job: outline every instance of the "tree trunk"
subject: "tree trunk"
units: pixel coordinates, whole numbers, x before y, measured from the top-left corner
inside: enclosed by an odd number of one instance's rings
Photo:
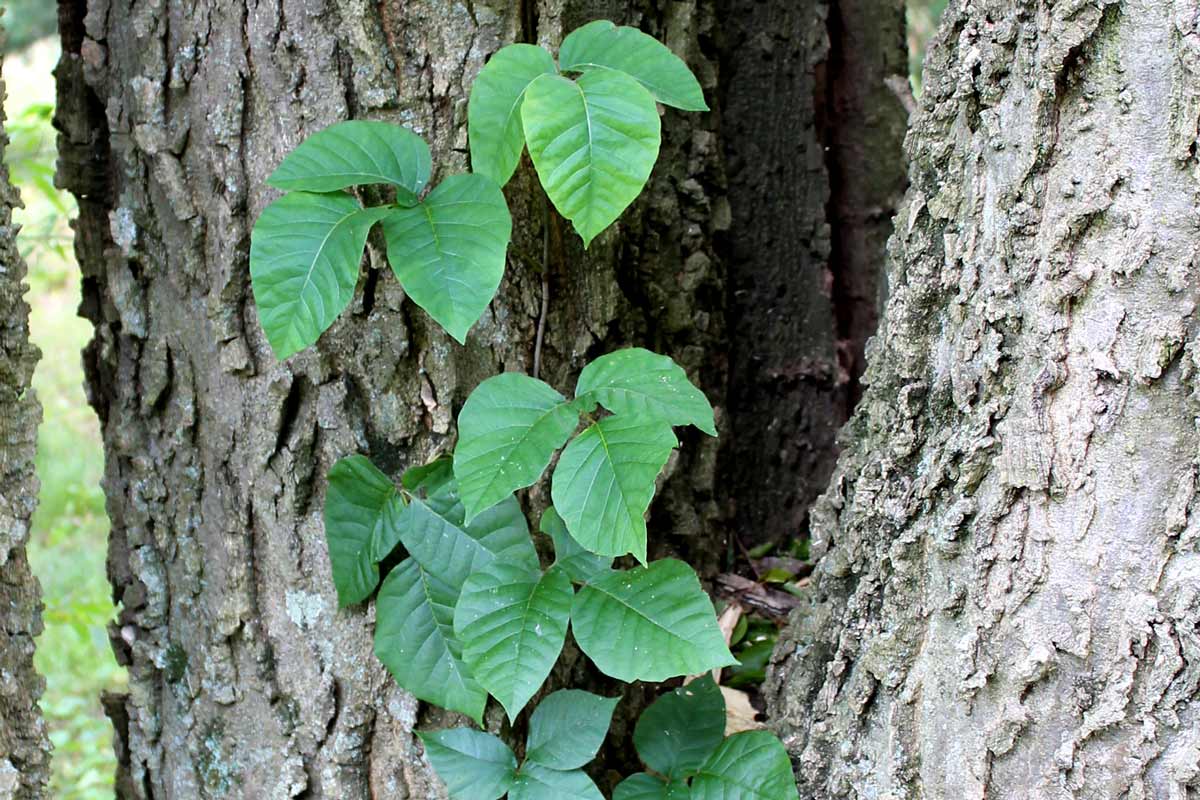
[[[732,486],[747,487],[745,459],[762,448],[737,448],[728,441],[803,439],[803,457],[786,456],[770,478],[813,486],[825,482],[846,401],[792,402],[782,417],[763,417],[755,403],[730,399],[731,378],[745,399],[756,384],[840,396],[837,340],[866,336],[839,322],[830,241],[842,234],[841,217],[830,212],[823,97],[827,7],[817,0],[491,0],[462,4],[436,0],[285,0],[281,3],[162,0],[59,0],[64,57],[58,71],[61,179],[80,199],[76,249],[84,278],[84,312],[97,329],[85,358],[90,396],[102,422],[111,538],[108,570],[122,610],[111,639],[130,673],[128,697],[111,698],[124,798],[431,797],[437,792],[411,731],[437,715],[394,685],[372,654],[373,609],[337,610],[321,522],[326,472],[340,456],[362,451],[392,475],[453,446],[455,413],[476,383],[501,369],[531,371],[540,309],[549,291],[541,377],[566,390],[587,359],[633,343],[669,354],[685,367],[716,404],[723,440],[688,434],[651,511],[652,555],[680,554],[708,575],[729,564]],[[564,33],[597,16],[639,26],[681,53],[701,78],[715,111],[707,115],[666,111],[662,154],[643,198],[586,252],[551,212],[527,164],[505,190],[515,219],[508,271],[496,300],[461,348],[404,298],[374,243],[354,304],[315,347],[280,365],[271,355],[257,321],[248,282],[247,247],[252,220],[274,195],[263,180],[302,137],[348,116],[408,124],[430,141],[441,177],[466,168],[466,91],[489,54],[513,40],[556,46]],[[734,295],[760,272],[799,282],[774,319],[805,332],[753,345],[762,357],[730,369],[752,353],[728,319],[757,313]],[[726,164],[760,158],[760,153],[786,167],[777,184],[794,199],[776,209],[762,193],[778,185],[726,178]],[[761,131],[738,116],[755,102],[756,76],[771,76],[779,106]],[[901,112],[892,104],[865,124],[897,161]],[[897,2],[876,0],[894,26],[894,64],[903,64]],[[885,180],[861,190],[876,200],[885,219],[894,188]],[[767,501],[766,493],[738,501],[738,515]],[[782,237],[768,252],[753,254],[769,230]],[[534,488],[529,504],[544,505],[547,492]],[[874,66],[861,74],[882,86]]]
[[[41,408],[30,385],[39,353],[29,340],[29,307],[24,300],[26,267],[17,250],[12,212],[20,203],[19,193],[11,186],[4,158],[8,140],[4,131],[4,81],[0,77],[0,622],[5,638],[0,650],[0,798],[18,800],[43,797],[49,777],[50,745],[38,703],[46,684],[33,668],[34,638],[42,632],[42,608],[40,588],[28,565],[26,550],[39,486],[33,470],[37,427],[41,419]]]
[[[1200,793],[1200,518],[1196,509],[1200,359],[1195,313],[1200,294],[1200,8],[1194,0],[1048,3],[987,1],[951,3],[927,60],[924,97],[908,141],[911,186],[890,245],[890,301],[868,359],[866,395],[847,431],[848,443],[831,485],[814,512],[814,548],[822,557],[809,597],[779,647],[770,687],[777,722],[798,765],[802,796],[814,798],[1112,798],[1184,800]]]

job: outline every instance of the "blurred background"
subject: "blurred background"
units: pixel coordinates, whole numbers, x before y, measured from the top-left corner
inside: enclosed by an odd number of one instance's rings
[[[25,208],[17,211],[18,246],[29,268],[32,339],[43,352],[33,382],[44,411],[36,461],[41,488],[28,558],[41,583],[45,608],[45,630],[39,640],[35,662],[48,684],[41,703],[55,748],[50,796],[60,800],[111,800],[114,766],[110,727],[100,708],[100,691],[121,689],[125,671],[117,665],[107,642],[106,623],[115,616],[104,568],[108,525],[100,486],[103,464],[98,421],[85,400],[80,351],[89,338],[90,325],[75,315],[80,298],[79,277],[72,254],[70,219],[75,215],[71,195],[54,189],[55,133],[51,124],[55,88],[51,72],[58,59],[55,4],[49,0],[0,0],[0,24],[8,30],[3,73],[8,93],[4,101],[10,142],[6,156],[12,180],[20,189]]]
[[[13,181],[21,190],[25,208],[17,212],[19,247],[29,268],[32,337],[43,353],[33,381],[45,413],[39,433],[37,463],[41,489],[29,556],[34,571],[41,581],[45,606],[45,630],[38,642],[36,665],[48,682],[42,703],[55,749],[51,796],[60,800],[107,800],[113,797],[112,778],[115,766],[109,725],[101,710],[99,696],[102,690],[121,690],[126,677],[108,647],[106,626],[115,614],[104,569],[108,526],[100,483],[104,465],[97,420],[85,400],[80,352],[89,338],[90,325],[75,315],[80,298],[79,277],[72,253],[70,220],[75,213],[72,197],[54,188],[55,133],[51,125],[55,88],[51,72],[58,59],[55,4],[49,0],[0,0],[0,23],[7,29],[3,72],[9,95],[4,100],[10,142],[6,158]],[[908,0],[908,40],[913,93],[920,94],[920,70],[926,44],[948,0]],[[769,642],[758,648],[769,654]]]

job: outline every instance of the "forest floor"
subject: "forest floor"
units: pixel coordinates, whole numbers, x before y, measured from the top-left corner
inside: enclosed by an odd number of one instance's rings
[[[125,682],[125,671],[116,664],[107,640],[106,625],[115,615],[105,574],[105,555],[108,525],[100,482],[103,471],[103,456],[97,418],[85,400],[80,352],[90,336],[90,324],[75,314],[80,300],[79,274],[71,253],[69,219],[75,212],[70,196],[52,189],[56,136],[48,121],[55,95],[51,70],[59,57],[54,40],[44,40],[16,55],[5,57],[4,76],[10,94],[5,101],[11,139],[8,160],[27,207],[16,216],[23,229],[17,238],[29,268],[32,339],[43,352],[33,382],[44,411],[36,461],[41,487],[29,554],[33,570],[42,583],[46,629],[37,642],[36,667],[46,677],[47,688],[41,702],[54,747],[51,796],[59,800],[98,800],[112,797],[114,767],[110,727],[101,710],[100,691],[119,689]]]

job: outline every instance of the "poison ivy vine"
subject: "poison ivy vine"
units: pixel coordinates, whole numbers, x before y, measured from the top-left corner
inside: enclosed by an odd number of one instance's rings
[[[582,369],[571,399],[538,379],[512,372],[486,379],[470,394],[459,416],[455,453],[403,472],[399,487],[362,455],[346,456],[329,473],[324,516],[332,577],[342,607],[376,598],[375,652],[401,686],[420,699],[466,715],[480,725],[490,695],[514,721],[538,692],[558,660],[568,632],[600,671],[621,681],[663,681],[736,664],[694,570],[676,559],[648,560],[646,516],[661,471],[678,442],[673,428],[690,425],[716,436],[713,407],[671,359],[636,347],[600,357]],[[486,309],[503,276],[512,223],[501,188],[511,177],[526,147],[549,200],[574,226],[586,246],[635,200],[649,177],[660,148],[659,102],[689,111],[707,109],[697,78],[667,47],[639,31],[598,20],[566,36],[557,56],[523,43],[494,54],[472,86],[468,114],[472,173],[452,175],[430,188],[433,165],[426,142],[405,128],[378,122],[347,121],[313,134],[285,158],[267,182],[287,193],[266,207],[251,232],[250,272],[259,319],[276,357],[287,358],[314,343],[352,301],[369,233],[379,224],[391,268],[409,297],[461,344]],[[624,780],[615,799],[664,798],[791,800],[796,794],[787,755],[775,737],[760,731],[724,737],[725,704],[720,689],[707,677],[665,695],[644,713],[635,730],[635,745],[649,771]],[[601,798],[583,769],[603,743],[617,700],[565,689],[548,696],[531,715],[523,762],[496,736],[468,728],[420,733],[432,766],[459,800]],[[554,561],[544,566],[515,493],[538,482],[560,450],[550,483],[552,500],[538,526],[553,542]],[[390,202],[366,207],[348,189],[382,184]],[[638,565],[618,568],[613,560],[628,554]]]

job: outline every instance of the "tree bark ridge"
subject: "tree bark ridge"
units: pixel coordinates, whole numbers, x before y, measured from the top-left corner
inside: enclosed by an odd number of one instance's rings
[[[21,206],[20,194],[11,183],[4,156],[9,141],[5,132],[3,62],[0,55],[0,623],[5,639],[0,651],[0,797],[16,800],[33,800],[44,797],[49,777],[51,747],[38,703],[46,684],[34,667],[35,637],[42,632],[42,603],[39,583],[31,571],[26,555],[38,490],[34,461],[41,407],[32,389],[32,376],[40,354],[29,338],[29,307],[25,300],[27,268],[17,248],[13,209]],[[0,46],[5,36],[0,26]]]
[[[927,60],[925,93],[908,139],[911,186],[890,243],[888,306],[868,358],[866,394],[846,433],[847,449],[814,514],[814,548],[821,558],[811,595],[778,647],[769,687],[777,724],[798,764],[802,796],[816,798],[1189,798],[1200,788],[1200,562],[1196,491],[1200,438],[1196,426],[1200,349],[1195,336],[1200,244],[1197,123],[1200,118],[1200,12],[1194,0],[1048,4],[990,1],[951,3]]]

